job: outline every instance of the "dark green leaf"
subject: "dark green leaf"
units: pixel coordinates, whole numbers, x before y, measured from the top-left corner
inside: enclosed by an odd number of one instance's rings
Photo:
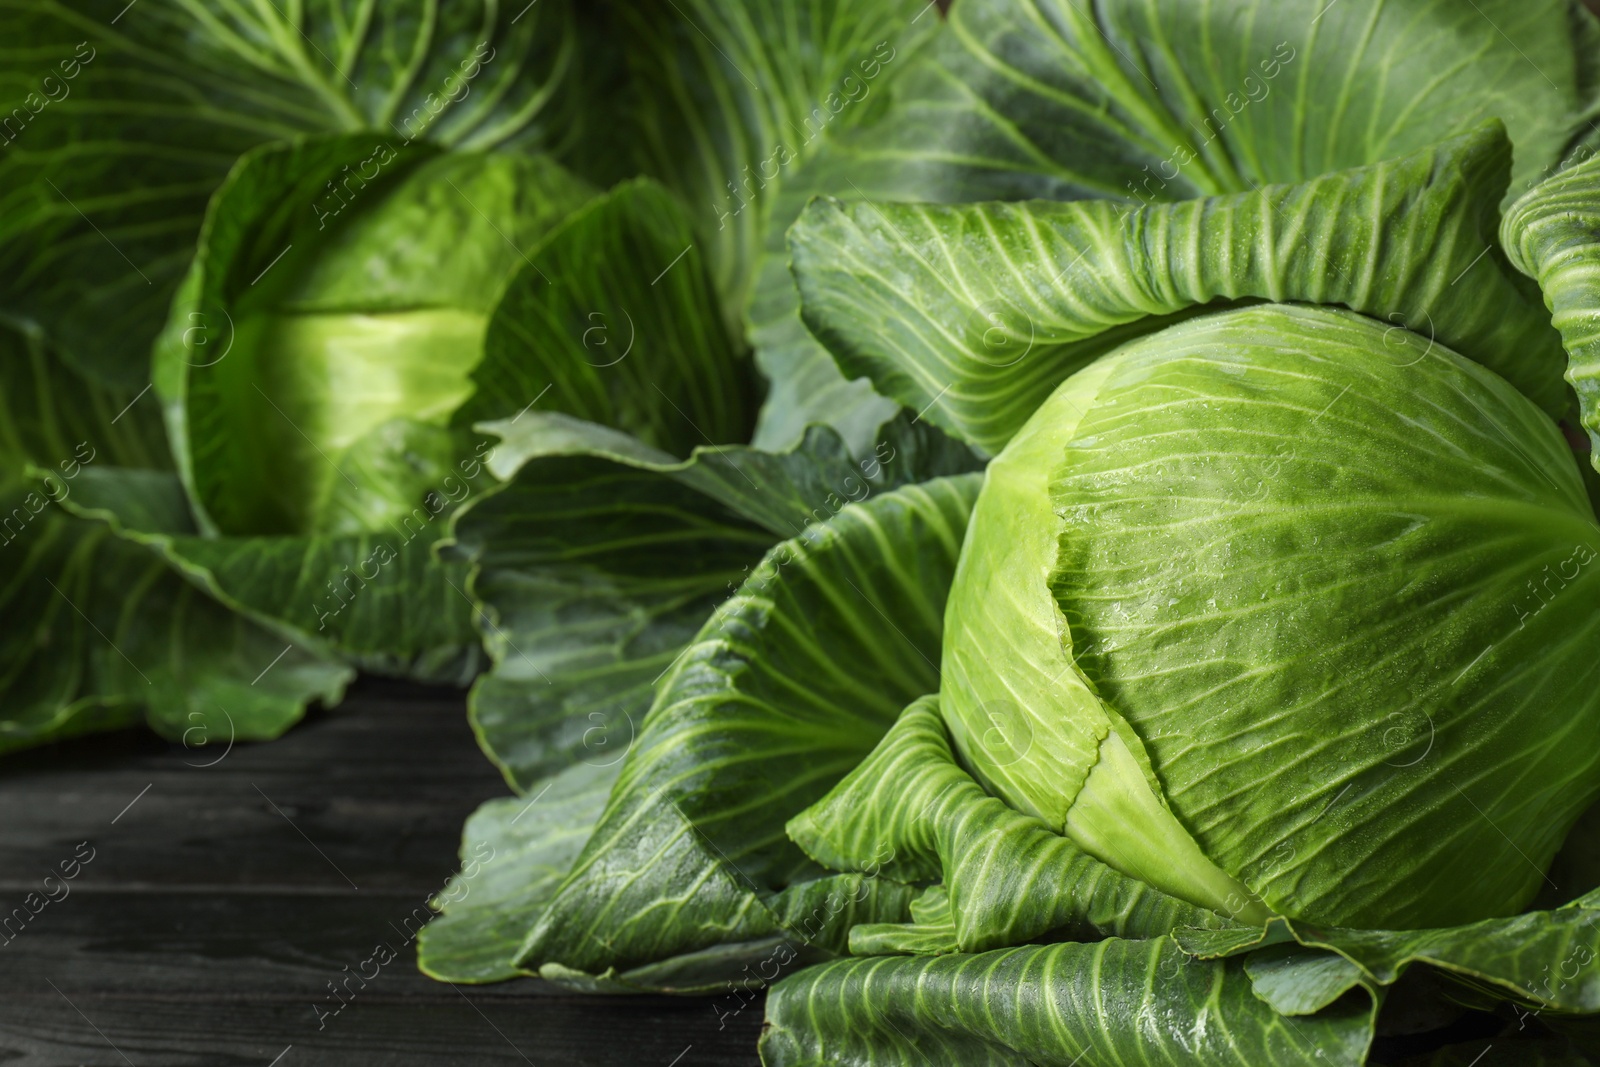
[[[472,375],[477,392],[453,417],[457,426],[516,415],[529,404],[630,432],[648,445],[684,457],[697,445],[747,440],[755,406],[753,367],[733,348],[687,217],[660,185],[636,179],[589,204],[545,240],[510,283],[489,324],[483,361]]]
[[[816,871],[783,834],[784,820],[817,798],[868,752],[910,696],[938,687],[935,667],[943,602],[976,483],[968,476],[904,487],[844,509],[833,520],[777,547],[670,669],[594,836],[524,947],[525,966],[602,974],[729,943],[757,942],[783,931],[773,895]],[[903,915],[904,895],[888,917]]]
[[[492,465],[508,484],[466,509],[456,522],[455,535],[479,566],[472,591],[486,606],[484,638],[496,668],[474,687],[470,711],[481,742],[514,787],[523,788],[574,758],[614,761],[631,745],[652,697],[651,687],[676,659],[718,603],[730,596],[773,543],[825,523],[849,503],[894,486],[974,468],[972,454],[931,427],[892,423],[865,460],[854,460],[833,432],[817,427],[797,449],[773,454],[742,446],[700,448],[684,462],[611,430],[558,415],[530,413],[482,428],[502,435]]]
[[[1322,1010],[1362,983],[1363,974],[1358,967],[1337,953],[1304,949],[1301,945],[1286,945],[1269,946],[1253,953],[1245,959],[1245,971],[1250,978],[1254,994],[1283,1015],[1310,1015]]]
[[[328,537],[208,537],[197,534],[190,516],[175,505],[184,498],[175,475],[165,475],[160,485],[100,486],[63,503],[73,513],[106,522],[119,537],[156,554],[217,601],[323,657],[338,657],[372,672],[464,685],[478,673],[480,654],[473,624],[475,605],[467,591],[469,567],[463,560],[439,560],[432,550],[434,538],[444,535],[445,523],[425,506],[386,533]],[[152,500],[167,501],[160,509],[150,507]]]
[[[557,147],[583,129],[564,85],[574,57],[571,15],[563,0],[544,0],[530,10],[479,0],[440,5],[427,0],[393,0],[380,4],[332,0],[241,5],[223,0],[128,5],[122,0],[66,4],[48,0],[9,0],[0,6],[0,267],[0,310],[34,320],[58,338],[72,363],[136,391],[148,382],[148,352],[191,256],[208,200],[238,156],[256,146],[305,134],[374,130],[397,146],[416,139],[472,150],[510,144]]]
[[[103,524],[76,516],[104,501],[121,500],[153,521],[188,521],[180,486],[165,464],[157,406],[130,392],[95,385],[60,364],[37,338],[2,329],[0,337],[0,552],[8,561],[0,570],[0,606],[9,622],[0,645],[0,752],[72,734],[135,724],[145,717],[156,730],[195,749],[210,745],[225,753],[232,741],[273,738],[300,718],[311,700],[338,701],[352,673],[344,667],[225,608],[148,549],[121,539]]]
[[[477,983],[499,981],[525,974],[513,963],[526,932],[566,874],[599,817],[619,767],[579,763],[530,790],[530,794],[487,801],[466,821],[460,853],[463,867],[432,903],[442,914],[423,929],[418,937],[418,963],[424,973],[444,981]]]
[[[691,211],[724,301],[730,332],[739,335],[752,289],[765,290],[774,276],[780,286],[780,325],[767,326],[764,312],[750,308],[751,333],[760,367],[772,384],[753,443],[770,451],[793,448],[811,423],[831,424],[858,456],[870,451],[877,428],[895,413],[893,403],[876,396],[866,382],[845,383],[793,314],[792,285],[785,269],[781,235],[805,199],[789,189],[798,180],[808,192],[849,193],[846,183],[818,186],[804,182],[805,163],[837,132],[859,125],[884,109],[891,85],[916,51],[942,28],[938,12],[921,0],[754,0],[684,0],[670,5],[632,4],[618,7],[619,33],[630,72],[625,108],[643,166],[677,192]]]
[[[680,3],[624,5],[618,12],[622,43],[629,60],[632,89],[628,103],[644,166],[684,198],[709,249],[715,279],[732,312],[744,306],[774,196],[797,166],[817,149],[822,133],[858,124],[876,105],[877,79],[906,58],[901,53],[938,29],[939,19],[914,0],[804,0],[684,0]]]
[[[831,404],[814,418],[852,411],[846,426],[871,422],[871,404],[854,413],[844,398],[869,397],[860,381],[848,386],[796,320],[796,297],[784,267],[783,231],[811,196],[946,203],[994,200],[1107,198],[1137,204],[1252,191],[1270,183],[1296,182],[1414,152],[1499,117],[1517,146],[1512,188],[1519,190],[1562,155],[1574,130],[1588,127],[1596,104],[1600,66],[1590,61],[1595,19],[1570,0],[1480,0],[1464,5],[1425,0],[1393,0],[1378,7],[1313,0],[1233,0],[1198,5],[1187,0],[964,0],[951,8],[949,29],[916,54],[896,59],[880,91],[893,102],[870,120],[832,128],[813,157],[786,179],[774,204],[750,319],[758,359],[779,391],[792,379]],[[762,444],[780,443],[778,408]],[[918,411],[951,379],[932,384]],[[1030,283],[1011,299],[1032,300]]]
[[[1562,154],[1596,100],[1596,70],[1580,47],[1594,18],[1567,0],[1477,0],[1467,5],[1401,0],[1376,7],[1311,0],[1235,0],[1199,5],[1183,0],[1110,0],[1090,6],[1068,0],[972,0],[952,6],[951,27],[895,87],[901,108],[881,125],[849,132],[839,150],[855,156],[858,170],[887,172],[888,184],[941,191],[937,201],[1093,197],[1168,200],[1244,191],[1269,183],[1294,182],[1411,153],[1500,117],[1518,147],[1515,186],[1524,187]]]

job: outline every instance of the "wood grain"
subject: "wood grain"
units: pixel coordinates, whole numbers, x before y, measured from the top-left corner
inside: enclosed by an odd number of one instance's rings
[[[0,928],[0,1063],[8,1067],[170,1067],[230,1065],[376,1067],[524,1064],[686,1067],[755,1064],[761,1007],[754,1005],[722,1027],[709,1002],[695,998],[584,998],[531,979],[480,988],[436,983],[417,972],[409,938],[426,900],[453,871],[461,821],[480,803],[507,791],[472,739],[460,693],[368,680],[336,711],[315,713],[286,737],[270,744],[184,748],[136,731],[67,743],[0,759],[0,924],[19,907],[25,917]],[[399,956],[364,984],[352,977],[336,996],[329,988],[360,968],[382,942]],[[94,855],[69,882],[60,880],[60,864],[89,851]]]

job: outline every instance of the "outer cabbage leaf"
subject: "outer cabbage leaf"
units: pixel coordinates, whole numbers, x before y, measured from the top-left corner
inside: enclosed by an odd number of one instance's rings
[[[985,792],[955,761],[935,697],[926,697],[908,707],[872,753],[820,801],[790,821],[787,834],[824,867],[845,871],[875,869],[905,882],[940,882],[939,897],[928,897],[929,917],[916,916],[913,926],[857,926],[851,933],[852,950],[859,954],[977,951],[1043,940],[1160,936],[1179,926],[1221,926],[1226,921],[1204,909],[1169,896],[1094,859],[1065,838]],[[986,739],[1009,751],[1016,739],[996,735]],[[949,928],[943,942],[931,941],[933,924]]]
[[[784,821],[821,795],[871,749],[908,697],[937,686],[934,662],[942,609],[976,480],[971,475],[930,481],[876,495],[774,550],[668,672],[594,835],[523,946],[522,964],[548,977],[571,980],[580,972],[633,988],[645,983],[640,971],[686,955],[721,954],[721,967],[697,972],[698,982],[735,976],[737,965],[770,958],[773,941],[827,947],[797,919],[827,904],[824,927],[903,918],[912,890],[874,873],[848,876],[851,893],[812,889],[818,871],[783,834]],[[870,688],[856,682],[864,670],[876,679]]]
[[[708,251],[734,334],[741,335],[752,286],[775,270],[785,291],[793,288],[783,269],[782,245],[762,247],[765,235],[785,229],[801,202],[786,192],[809,158],[836,132],[859,125],[882,110],[892,85],[921,45],[942,27],[933,5],[913,0],[685,0],[681,3],[621,5],[616,14],[629,72],[625,109],[643,167],[678,193],[694,213],[698,232]],[[832,425],[858,457],[869,452],[878,426],[894,415],[894,404],[876,395],[866,381],[845,382],[791,315],[779,337],[772,337],[753,315],[750,328],[758,363],[772,384],[753,443],[777,452],[796,446],[811,423]],[[821,191],[846,192],[842,184]]]
[[[632,744],[652,698],[652,685],[673,665],[716,606],[741,584],[773,544],[823,524],[848,504],[897,485],[975,468],[972,453],[927,425],[891,424],[865,460],[851,458],[836,433],[818,426],[797,449],[777,454],[737,445],[702,447],[684,462],[615,431],[558,415],[531,413],[481,427],[500,436],[491,465],[506,484],[465,509],[454,523],[457,551],[477,564],[472,591],[486,607],[480,628],[495,668],[474,686],[469,712],[485,751],[519,790],[577,758],[615,763]]]
[[[1186,951],[1202,959],[1225,958],[1256,951],[1263,945],[1282,944],[1286,935],[1306,948],[1330,951],[1353,966],[1362,978],[1375,985],[1392,985],[1410,966],[1425,965],[1443,971],[1478,991],[1540,1011],[1588,1015],[1600,1012],[1600,968],[1596,964],[1600,949],[1600,897],[1590,893],[1558,909],[1523,913],[1512,917],[1437,929],[1397,931],[1319,927],[1290,920],[1278,920],[1265,932],[1174,930],[1173,939]]]
[[[1373,990],[1376,999],[1375,983],[1365,980],[1360,968],[1336,953],[1283,944],[1252,953],[1245,961],[1245,971],[1250,978],[1254,994],[1281,1014],[1289,1016],[1311,1015],[1323,1010],[1360,985]]]
[[[1528,192],[1509,209],[1501,225],[1501,239],[1514,265],[1538,281],[1556,328],[1560,331],[1569,359],[1566,378],[1578,394],[1581,422],[1592,444],[1600,441],[1600,331],[1595,328],[1600,305],[1600,287],[1595,284],[1600,251],[1600,158],[1592,157],[1555,175]],[[1591,446],[1591,460],[1600,470],[1600,460]]]
[[[1237,928],[1224,930],[1174,929],[1172,938],[1183,950],[1203,960],[1244,956],[1259,985],[1281,961],[1306,957],[1310,949],[1328,971],[1372,987],[1392,985],[1411,968],[1425,967],[1453,980],[1463,1000],[1489,998],[1509,1002],[1523,1018],[1580,1019],[1600,1013],[1600,892],[1590,892],[1556,909],[1535,911],[1453,927],[1415,930],[1381,930],[1322,927],[1293,920],[1276,920],[1266,928],[1248,931]],[[1330,966],[1336,958],[1344,968]]]
[[[681,3],[625,5],[615,13],[631,79],[626,105],[643,167],[678,192],[693,213],[729,310],[736,315],[746,301],[774,200],[795,169],[822,145],[824,136],[858,124],[877,108],[876,96],[919,43],[938,30],[940,19],[925,3],[903,0],[685,0]]]
[[[435,559],[431,543],[406,527],[397,534],[366,534],[337,537],[211,537],[200,534],[191,523],[153,524],[133,494],[121,493],[76,509],[107,522],[118,536],[163,556],[185,578],[228,607],[281,634],[295,645],[372,672],[465,686],[479,671],[480,655],[472,621],[476,607],[466,591],[469,569],[464,562]],[[175,477],[169,488],[173,500],[184,499]]]
[[[1182,0],[966,0],[951,7],[949,27],[880,87],[892,101],[878,117],[830,131],[821,149],[785,181],[775,202],[750,317],[759,360],[780,391],[791,380],[820,395],[845,383],[798,322],[795,290],[784,269],[783,231],[811,196],[947,203],[993,200],[1106,198],[1141,204],[1250,191],[1405,155],[1499,117],[1517,147],[1512,189],[1519,190],[1562,157],[1573,133],[1590,129],[1600,69],[1594,62],[1595,19],[1578,4],[1567,0],[1482,0],[1466,5],[1417,0],[1358,5],[1312,0],[1242,0],[1197,4]],[[1006,327],[1004,308],[988,308],[988,326]],[[1030,284],[1010,299],[1029,300]]]
[[[1511,146],[1496,124],[1400,159],[1240,194],[1132,209],[1107,200],[943,207],[814,201],[789,233],[805,320],[849,374],[866,374],[883,391],[947,430],[997,452],[1059,382],[1125,340],[1160,328],[1175,314],[1223,300],[1301,301],[1344,305],[1445,343],[1502,374],[1553,415],[1565,414],[1571,398],[1562,383],[1560,341],[1493,241],[1511,162]]]
[[[766,1067],[820,1064],[880,1067],[934,1063],[1064,1067],[1085,1063],[1175,1063],[1213,1065],[1355,1065],[1363,1062],[1373,1031],[1375,1000],[1359,994],[1314,1014],[1292,1018],[1279,1013],[1256,995],[1240,961],[1196,961],[1164,937],[1137,941],[1112,938],[1095,944],[1068,943],[933,957],[848,959],[810,968],[778,984],[769,996],[761,1050]]]
[[[417,940],[418,964],[423,972],[444,981],[477,983],[501,981],[521,975],[513,960],[524,936],[572,865],[600,815],[620,766],[618,762],[579,762],[529,789],[529,795],[499,798],[485,803],[466,821],[460,853],[463,867],[430,904],[442,914],[420,930]]]
[[[773,542],[798,533],[809,539],[847,504],[910,482],[975,468],[971,452],[927,424],[891,423],[867,460],[855,460],[832,431],[819,426],[792,452],[774,454],[743,446],[702,448],[681,462],[623,434],[562,415],[530,412],[481,427],[502,437],[490,464],[507,482],[456,517],[454,553],[474,559],[473,591],[485,604],[480,626],[495,669],[475,684],[468,709],[481,744],[517,792],[536,797],[553,780],[556,797],[574,774],[590,784],[615,775],[636,742],[656,683],[687,654],[687,645],[716,606],[755,572],[773,580],[760,561]],[[463,858],[483,849],[533,857],[538,870],[501,906],[496,890],[445,908],[446,926],[422,954],[425,970],[452,980],[491,980],[521,972],[512,961],[551,892],[598,815],[598,807],[557,817],[545,840],[531,813],[519,833],[489,811],[511,808],[494,801],[466,830]],[[830,880],[801,884],[767,899],[766,909],[809,942],[843,951],[849,926],[833,893],[867,898],[886,888],[887,916],[898,918],[907,889],[852,874],[848,893]],[[775,966],[773,954],[794,955],[794,947],[783,940],[742,947],[718,947],[634,970],[625,984],[607,979],[603,988],[713,981],[746,964]],[[590,987],[594,980],[564,972],[561,980]]]
[[[1584,45],[1593,40],[1594,18],[1580,4],[1557,0],[1478,0],[1466,6],[1422,0],[1355,6],[1316,0],[1231,0],[1199,5],[1182,0],[1113,0],[1088,6],[1064,0],[974,0],[952,6],[949,29],[896,86],[898,112],[880,125],[849,132],[828,149],[890,187],[937,191],[935,201],[1116,198],[1149,202],[1246,191],[1268,183],[1293,182],[1414,152],[1499,117],[1519,148],[1513,187],[1520,190],[1563,156],[1576,133],[1586,131],[1600,83]]]
[[[1520,1036],[1535,1020],[1579,1035],[1597,1010],[1600,929],[1595,892],[1560,908],[1450,928],[1407,931],[1351,930],[1277,919],[1267,928],[1223,924],[1204,929],[1183,926],[1182,906],[1115,914],[1124,877],[1101,867],[1097,887],[1078,899],[1123,923],[1122,933],[1147,939],[1121,942],[1112,927],[1078,910],[1075,924],[1058,927],[996,923],[997,917],[1029,914],[1076,895],[1081,887],[1051,861],[1047,831],[1035,824],[1030,842],[987,812],[1000,802],[986,796],[952,762],[934,702],[925,699],[910,707],[872,755],[820,803],[790,823],[790,833],[835,868],[849,868],[864,844],[879,841],[897,846],[881,873],[898,877],[952,879],[913,903],[914,925],[858,925],[850,937],[856,954],[940,956],[949,976],[925,962],[862,959],[808,970],[780,984],[771,995],[764,1061],[898,1063],[911,1045],[919,1057],[966,1062],[1062,1062],[1125,1046],[1146,1056],[1163,1042],[1151,1019],[1176,1018],[1196,1037],[1218,1023],[1213,1011],[1257,1013],[1226,993],[1201,1010],[1116,1007],[1100,1001],[1094,1051],[1084,1052],[1083,1018],[1017,1031],[1005,1028],[1055,998],[1087,1014],[1106,989],[1101,954],[1145,959],[1153,998],[1165,998],[1185,972],[1170,954],[1173,946],[1200,961],[1234,960],[1242,965],[1245,988],[1279,1017],[1279,1024],[1305,1039],[1303,1024],[1346,1020],[1357,1005],[1383,1003],[1389,987],[1417,967],[1443,976],[1456,999],[1488,1008],[1501,1001],[1517,1019],[1516,1031],[1498,1039],[1513,1063],[1584,1063],[1564,1040]],[[1030,980],[990,980],[984,962],[1010,958],[997,950],[981,956],[947,955],[974,949],[957,943],[951,902],[986,881],[994,891],[987,898],[968,894],[969,928],[996,934],[989,946],[1065,938],[1099,944],[1021,945],[1016,955],[1062,952],[1060,964]],[[1467,1064],[1487,1046],[1479,1041],[1418,1062]],[[876,986],[882,972],[901,974],[918,995],[896,995],[894,982]],[[1253,1051],[1245,1062],[1299,1062],[1290,1053]],[[886,1031],[883,1020],[913,1006],[922,1012]],[[1176,1055],[1205,1062],[1203,1047],[1185,1043]],[[1240,978],[1231,969],[1215,980],[1224,991]],[[1012,1012],[995,1008],[995,995],[1017,1003]],[[1361,1054],[1337,1062],[1366,1063]]]
[[[647,445],[675,456],[687,456],[696,446],[747,440],[754,417],[756,385],[753,369],[721,329],[721,310],[686,214],[662,187],[645,178],[620,185],[573,215],[531,255],[532,262],[511,281],[488,326],[483,362],[473,371],[474,394],[452,418],[456,426],[468,426],[528,410],[514,400],[629,432]]]
[[[575,48],[573,17],[563,0],[545,0],[529,9],[478,0],[442,5],[422,0],[309,0],[292,4],[237,4],[221,0],[134,5],[108,0],[68,5],[50,0],[9,0],[0,7],[0,136],[5,145],[0,171],[0,310],[41,323],[77,367],[136,390],[148,382],[148,352],[194,249],[207,203],[238,156],[259,145],[307,134],[378,130],[396,146],[412,141],[476,149],[512,144],[556,149],[583,131],[577,98],[565,87]]]
[[[274,737],[300,718],[311,700],[338,701],[352,671],[230,611],[182,578],[155,553],[117,538],[103,523],[77,517],[110,501],[125,500],[152,521],[187,520],[181,489],[170,471],[156,408],[132,393],[93,384],[59,362],[38,337],[3,328],[0,336],[0,553],[8,557],[0,597],[10,624],[0,645],[0,752],[70,735],[146,722],[163,735],[195,747]]]

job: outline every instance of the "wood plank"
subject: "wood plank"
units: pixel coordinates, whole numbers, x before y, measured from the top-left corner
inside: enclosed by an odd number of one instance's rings
[[[351,885],[377,890],[423,890],[442,882],[453,862],[462,819],[484,800],[507,791],[472,740],[459,695],[427,689],[414,696],[391,684],[368,684],[334,712],[318,714],[275,743],[192,749],[140,735],[118,735],[18,754],[0,761],[0,899],[40,867],[70,857],[75,843],[88,839],[98,851],[91,868],[96,884],[277,886],[328,889]]]
[[[441,987],[451,1000],[383,999],[354,1005],[320,1032],[304,1024],[302,1004],[269,1000],[195,1003],[189,998],[104,998],[73,994],[71,1005],[46,987],[49,998],[35,995],[6,1004],[7,1023],[0,1027],[0,1061],[11,1067],[216,1067],[223,1064],[256,1067],[499,1067],[590,1065],[597,1067],[747,1067],[757,1062],[754,1050],[759,1021],[747,1024],[742,1017],[720,1033],[702,1005],[659,998],[628,1000],[626,1010],[601,1000],[554,1000],[533,1006],[501,1000],[470,1003],[447,987]]]
[[[282,740],[262,745],[187,749],[138,732],[80,740],[0,759],[0,922],[22,907],[0,939],[0,1062],[12,1067],[268,1064],[281,1054],[277,1067],[487,1064],[755,1064],[760,1004],[724,1022],[704,998],[587,998],[532,980],[470,988],[437,983],[418,973],[409,940],[426,900],[453,871],[461,821],[482,801],[507,792],[498,775],[476,748],[457,692],[366,680],[338,710],[315,713]],[[43,881],[85,843],[94,855],[66,885]],[[352,977],[381,942],[398,956],[363,985]]]

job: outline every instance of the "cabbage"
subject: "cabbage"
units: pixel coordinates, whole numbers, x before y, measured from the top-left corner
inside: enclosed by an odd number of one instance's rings
[[[1490,1040],[1441,1031],[1436,1062],[1576,1062],[1600,1002],[1591,805],[1599,795],[1592,569],[1600,537],[1576,425],[1591,423],[1593,174],[1587,154],[1594,22],[1574,5],[1058,3],[1051,0],[964,0],[871,90],[875,97],[733,214],[740,176],[816,69],[841,69],[824,43],[775,55],[774,40],[853,40],[830,4],[783,24],[776,5],[703,1],[675,19],[631,69],[642,113],[701,147],[658,170],[696,201],[724,265],[748,256],[749,215],[767,221],[748,316],[757,359],[781,388],[804,381],[857,454],[882,399],[991,458],[981,476],[950,467],[853,498],[823,525],[801,524],[746,572],[680,655],[658,652],[648,715],[597,719],[605,746],[580,744],[541,703],[499,706],[493,733],[515,788],[594,824],[589,832],[511,827],[512,802],[493,802],[468,827],[462,855],[490,846],[530,857],[514,896],[480,872],[464,871],[420,949],[428,973],[458,981],[536,975],[587,992],[707,992],[725,1022],[767,987],[764,1063],[1367,1063],[1393,1055],[1378,1039],[1476,1008],[1513,1020]],[[523,484],[466,515],[488,560],[552,543]]]
[[[470,723],[512,790],[468,821],[460,873],[418,944],[422,969],[452,983],[534,975],[579,991],[709,993],[720,1025],[767,996],[766,1064],[1388,1063],[1400,1035],[1478,1013],[1426,1037],[1432,1064],[1571,1063],[1593,1056],[1600,991],[1595,622],[1597,380],[1598,24],[1574,1],[955,0],[681,0],[667,4],[160,4],[123,11],[20,0],[0,5],[0,71],[26,95],[40,57],[73,56],[0,125],[0,501],[18,568],[1,585],[0,748],[145,720],[177,740],[271,737],[362,669],[472,685]]]
[[[1502,379],[1439,344],[1394,345],[1383,323],[1340,310],[1284,304],[1216,313],[1127,344],[1061,384],[989,467],[947,606],[940,706],[961,759],[994,795],[1043,822],[1113,868],[1210,910],[1261,919],[1275,913],[1322,924],[1402,929],[1454,925],[1517,912],[1531,901],[1570,826],[1600,791],[1600,701],[1593,602],[1600,531],[1567,444],[1552,421]]]

